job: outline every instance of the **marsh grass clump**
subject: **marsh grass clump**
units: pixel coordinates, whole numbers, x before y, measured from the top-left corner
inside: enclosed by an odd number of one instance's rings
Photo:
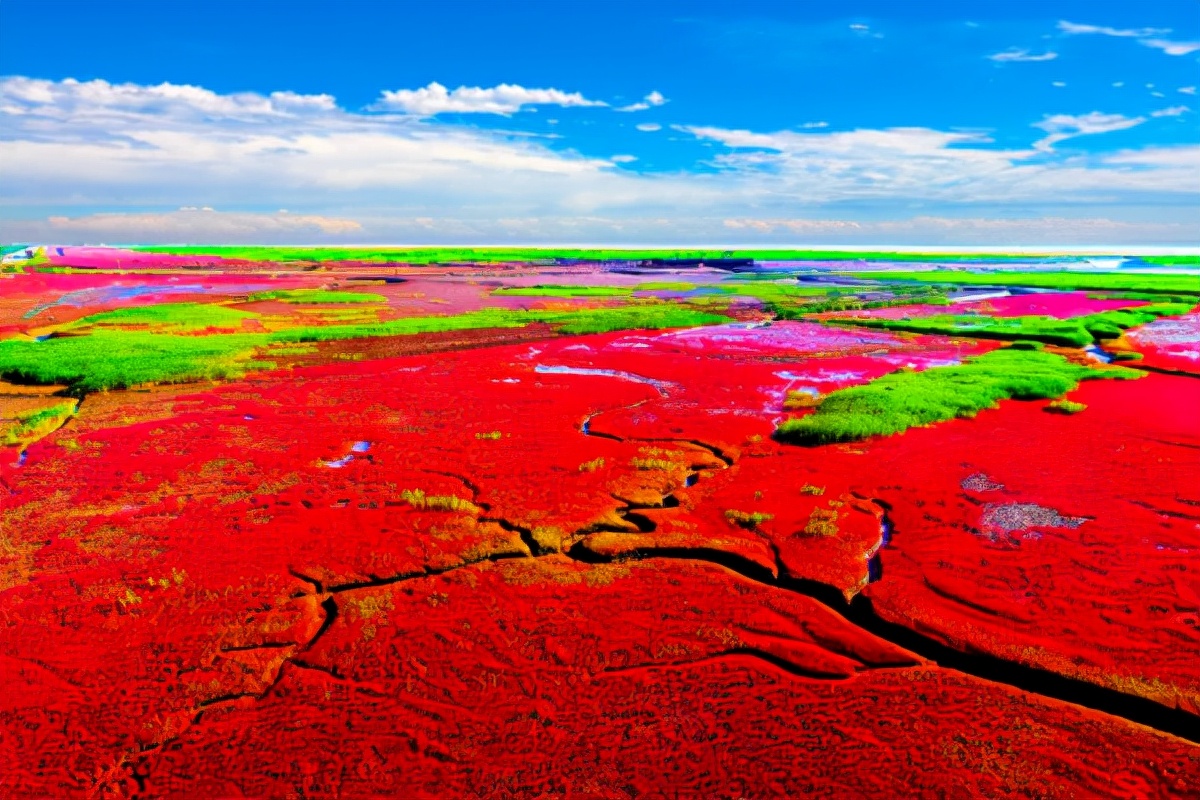
[[[581,463],[577,469],[581,472],[593,472],[604,467],[605,463],[604,457],[597,457],[597,458]]]
[[[473,502],[454,496],[427,495],[423,490],[417,489],[413,490],[403,490],[400,494],[402,500],[415,509],[479,514],[480,510]]]
[[[1071,415],[1079,413],[1087,408],[1086,404],[1065,399],[1059,399],[1051,402],[1046,406],[1045,410],[1052,413],[1057,413]]]
[[[786,395],[783,407],[784,410],[791,411],[817,407],[821,401],[821,395],[802,390],[789,390]]]
[[[630,464],[636,469],[645,471],[658,470],[668,471],[673,469],[677,466],[676,462],[664,459],[651,457],[649,458],[635,457],[631,459]]]
[[[806,535],[824,537],[835,536],[839,530],[837,523],[838,514],[836,510],[817,507],[813,509],[803,531]]]
[[[774,518],[773,514],[758,512],[745,512],[733,509],[725,510],[724,516],[728,521],[735,525],[749,530],[753,530],[763,523]]]
[[[1133,351],[1119,351],[1111,354],[1111,359],[1114,361],[1138,361],[1143,360],[1144,356],[1142,353]]]
[[[821,486],[820,487],[809,484],[805,484],[800,488],[800,493],[805,495],[818,496],[824,495],[825,487]]]
[[[932,368],[919,373],[905,368],[863,385],[838,390],[828,395],[813,414],[784,421],[775,431],[781,441],[809,445],[855,441],[874,436],[900,433],[910,428],[957,418],[971,418],[1007,399],[1054,399],[1076,389],[1080,380],[1099,378],[1138,378],[1142,373],[1119,367],[1094,368],[1070,363],[1059,354],[1004,348],[954,366]]]

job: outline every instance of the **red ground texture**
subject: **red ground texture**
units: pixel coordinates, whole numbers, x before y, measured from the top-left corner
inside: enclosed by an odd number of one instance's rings
[[[781,323],[559,338],[541,329],[415,337],[372,346],[368,360],[336,360],[217,385],[165,387],[88,396],[68,425],[0,464],[0,759],[3,796],[328,797],[1179,797],[1200,795],[1200,745],[1101,711],[940,665],[857,623],[842,598],[867,598],[875,616],[960,651],[1025,665],[1200,715],[1200,577],[1193,557],[1200,545],[1200,382],[1186,375],[1152,373],[1133,381],[1090,380],[1069,396],[1088,405],[1079,415],[1047,414],[1045,401],[1015,402],[963,419],[859,444],[802,449],[770,439],[789,389],[825,393],[906,366],[924,369],[990,350],[999,344]]]

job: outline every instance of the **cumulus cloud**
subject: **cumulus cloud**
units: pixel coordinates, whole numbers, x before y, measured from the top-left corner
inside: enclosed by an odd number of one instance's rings
[[[645,96],[642,101],[629,105],[614,109],[621,112],[633,112],[646,110],[652,107],[661,106],[667,102],[665,97],[657,91],[653,91]]]
[[[1151,112],[1151,117],[1171,117],[1178,116],[1191,111],[1190,107],[1181,105],[1161,109]]]
[[[428,86],[413,90],[384,91],[374,108],[378,110],[398,111],[421,116],[432,116],[442,113],[485,113],[507,115],[520,111],[524,106],[551,105],[565,107],[592,107],[608,105],[602,101],[590,100],[578,92],[569,93],[553,88],[526,88],[518,85],[504,84],[489,88],[461,86],[453,90],[432,81]]]
[[[1057,26],[1060,31],[1067,34],[1096,34],[1114,37],[1143,38],[1171,33],[1171,29],[1163,28],[1152,28],[1120,29],[1104,26],[1099,26],[1073,23],[1062,19]]]
[[[1195,95],[1198,87],[1192,86],[1187,86],[1185,87],[1181,87],[1177,90],[1181,93],[1191,95]]]
[[[1057,154],[1050,145],[1064,138],[1137,124],[1143,120],[1102,114],[1050,117],[1038,124],[1051,142],[1019,149],[1001,147],[981,133],[920,128],[866,129],[830,132],[817,128],[772,132],[693,126],[675,128],[712,145],[703,169],[662,172],[620,169],[620,158],[592,158],[542,139],[404,114],[347,112],[325,95],[222,95],[196,87],[157,86],[0,78],[0,240],[39,239],[50,223],[28,221],[35,209],[72,208],[76,236],[112,241],[141,239],[124,219],[104,215],[128,208],[149,239],[155,225],[182,232],[154,240],[201,240],[201,224],[223,225],[211,240],[308,239],[307,235],[365,241],[423,241],[417,219],[433,220],[443,241],[596,240],[626,237],[675,243],[752,212],[763,218],[800,218],[812,209],[868,203],[875,209],[951,206],[1029,209],[1034,204],[1136,207],[1149,198],[1164,208],[1191,209],[1200,193],[1194,180],[1200,147],[1190,145],[1102,154]],[[226,211],[171,211],[169,219],[138,217],[146,209],[173,209],[212,206]],[[637,130],[660,131],[658,123],[645,123]],[[259,214],[285,206],[292,214]]]
[[[1144,39],[1139,42],[1143,45],[1161,50],[1169,55],[1176,56],[1183,56],[1200,50],[1200,42],[1196,41],[1175,41],[1159,39]]]
[[[1034,125],[1047,133],[1045,137],[1034,143],[1035,149],[1048,151],[1056,144],[1067,139],[1085,135],[1101,134],[1131,128],[1145,122],[1145,117],[1130,118],[1120,114],[1105,114],[1098,111],[1082,115],[1070,115],[1066,114],[1050,115]]]
[[[158,85],[114,84],[103,80],[79,81],[69,78],[59,82],[15,76],[3,78],[0,87],[0,112],[7,116],[44,115],[51,110],[60,118],[101,114],[113,117],[145,114],[183,116],[193,119],[208,117],[253,120],[291,118],[334,111],[337,107],[334,97],[326,94],[303,95],[288,91],[264,95],[247,92],[222,95],[201,87],[163,83]]]
[[[1010,48],[1009,50],[989,55],[988,59],[998,62],[1038,62],[1054,60],[1059,56],[1056,52],[1050,51],[1038,54],[1033,54],[1025,49]]]
[[[654,132],[662,130],[662,125],[657,123],[642,123],[635,126],[637,130],[645,132]]]
[[[1169,55],[1176,56],[1187,55],[1200,49],[1200,42],[1192,41],[1176,41],[1160,38],[1173,31],[1168,28],[1149,28],[1118,29],[1112,27],[1073,23],[1063,20],[1058,23],[1058,28],[1061,32],[1072,35],[1085,34],[1095,34],[1113,37],[1137,39],[1140,44],[1161,50]]]

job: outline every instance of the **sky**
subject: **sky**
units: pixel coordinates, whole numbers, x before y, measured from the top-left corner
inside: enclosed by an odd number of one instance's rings
[[[1006,245],[1199,245],[1200,232],[1200,0],[985,2],[656,2],[652,0],[485,2],[162,0],[1,0],[0,16],[0,242],[101,243],[583,244],[781,246],[809,244]]]

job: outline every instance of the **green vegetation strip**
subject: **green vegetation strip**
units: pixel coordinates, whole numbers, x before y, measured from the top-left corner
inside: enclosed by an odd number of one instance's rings
[[[925,283],[960,285],[1015,286],[1069,290],[1106,290],[1154,293],[1171,293],[1200,294],[1200,275],[1126,274],[1064,271],[1060,272],[974,272],[962,270],[930,270],[926,271],[881,271],[840,273],[851,277],[882,281],[913,281]]]
[[[1028,340],[1069,347],[1085,347],[1098,339],[1117,338],[1123,330],[1149,323],[1161,316],[1187,314],[1193,306],[1185,303],[1160,303],[1135,308],[1113,310],[1067,319],[1039,316],[997,317],[976,314],[966,315],[938,315],[902,319],[856,318],[829,320],[830,324],[867,327],[919,333],[1006,340]]]
[[[94,326],[118,327],[127,326],[163,326],[182,330],[239,329],[244,319],[255,318],[256,314],[214,304],[196,303],[168,303],[148,306],[121,308],[84,317],[71,324],[71,328]]]
[[[279,290],[259,292],[249,295],[249,301],[275,300],[293,304],[340,304],[381,303],[386,302],[386,298],[380,294],[369,293],[312,289],[297,289],[293,290]]]
[[[279,345],[488,328],[514,328],[537,322],[551,324],[564,334],[598,333],[617,330],[699,326],[730,321],[725,316],[664,304],[558,312],[489,309],[453,316],[408,318],[379,323],[295,328],[269,333],[248,333],[193,335],[125,330],[96,327],[85,335],[56,336],[43,341],[15,338],[0,341],[0,379],[37,384],[65,384],[72,395],[152,383],[168,383],[236,378],[249,371],[274,368],[274,362],[257,358],[284,354]],[[176,311],[163,311],[161,305],[140,309],[148,319],[175,318]]]
[[[622,297],[632,295],[632,289],[625,287],[607,286],[560,285],[547,284],[524,287],[504,287],[496,289],[492,294],[500,296],[562,297]]]
[[[7,426],[0,437],[0,445],[6,446],[35,441],[61,426],[76,410],[78,403],[72,400],[59,403],[52,406],[18,414]]]
[[[822,400],[815,413],[785,421],[776,430],[777,439],[806,446],[855,441],[874,436],[898,434],[912,427],[927,425],[956,418],[973,418],[981,410],[992,408],[1007,399],[1056,399],[1077,388],[1079,380],[1098,378],[1141,378],[1140,372],[1119,367],[1094,368],[1072,364],[1059,355],[1037,350],[1007,348],[994,351],[956,366],[931,368],[921,372],[904,369],[884,376],[869,383],[835,391]]]

